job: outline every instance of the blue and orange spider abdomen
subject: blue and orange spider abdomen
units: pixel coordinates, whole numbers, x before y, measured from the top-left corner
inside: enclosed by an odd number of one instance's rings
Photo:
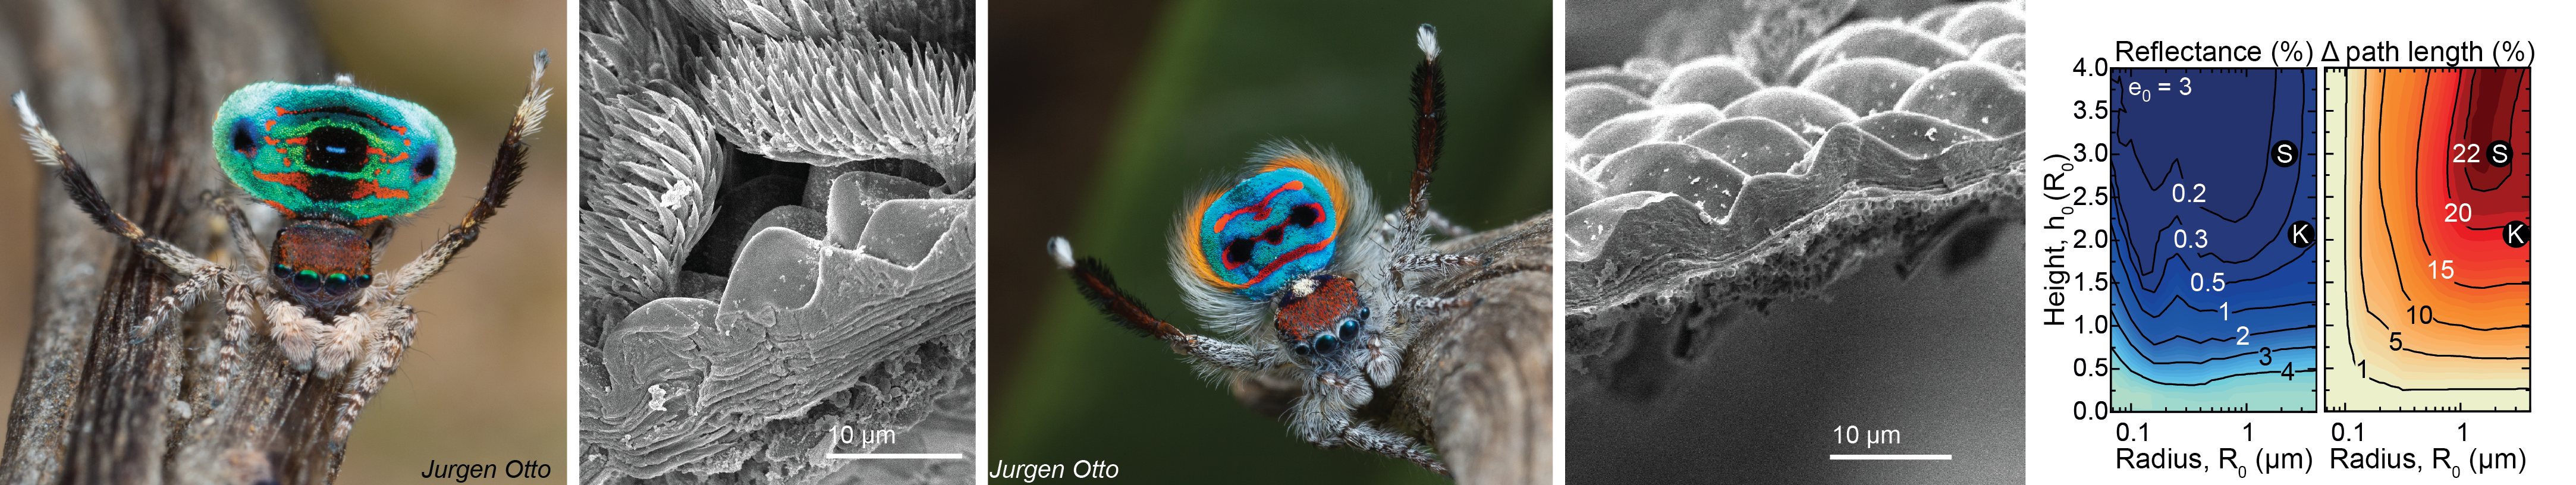
[[[221,107],[213,127],[217,158],[230,180],[254,198],[290,217],[335,219],[363,225],[420,211],[440,197],[454,167],[453,141],[438,117],[416,104],[348,86],[257,83],[233,92]]]
[[[1183,231],[1185,246],[1197,249],[1189,262],[1195,275],[1204,282],[1248,298],[1263,299],[1278,292],[1293,279],[1322,270],[1334,259],[1343,224],[1351,209],[1341,181],[1333,171],[1323,169],[1302,154],[1291,154],[1274,158],[1226,190],[1201,196],[1192,212],[1195,225]]]

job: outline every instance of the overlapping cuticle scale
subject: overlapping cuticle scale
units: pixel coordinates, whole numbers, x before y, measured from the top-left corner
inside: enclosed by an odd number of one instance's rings
[[[1856,223],[1923,220],[1922,215],[2020,198],[2023,115],[2023,26],[2017,6],[1993,3],[1933,9],[1910,19],[1859,21],[1839,27],[1808,44],[1770,84],[1740,58],[1714,56],[1674,63],[1648,58],[1568,74],[1567,130],[1574,148],[1566,154],[1567,244],[1569,310],[1577,319],[1644,301],[1694,297],[1721,279],[1751,281],[1744,267],[1780,261],[1784,253],[1821,254],[1828,246],[1856,250],[1881,241],[1867,236],[1852,242],[1824,241],[1824,235],[1862,230]],[[1810,271],[1780,271],[1774,276],[1820,280],[1763,282],[1787,293],[1826,282],[1837,263],[1827,261]]]
[[[973,302],[973,200],[961,197],[913,198],[927,188],[869,172],[852,172],[833,180],[820,238],[785,227],[762,228],[746,242],[733,274],[766,276],[733,278],[715,300],[681,297],[656,299],[627,315],[601,338],[596,370],[609,374],[608,398],[585,402],[585,427],[624,438],[603,440],[622,449],[611,467],[629,475],[653,476],[674,471],[715,473],[743,465],[745,457],[723,455],[741,440],[797,441],[800,452],[818,449],[810,440],[852,421],[907,431],[936,411],[917,405],[972,382],[972,332],[957,332]],[[806,385],[808,381],[858,383],[850,387]],[[790,475],[829,470],[797,468]]]

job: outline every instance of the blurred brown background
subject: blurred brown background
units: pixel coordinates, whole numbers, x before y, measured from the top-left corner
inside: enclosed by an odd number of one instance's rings
[[[460,144],[459,175],[445,198],[405,226],[386,247],[382,270],[407,262],[464,214],[489,172],[492,151],[523,88],[530,55],[542,47],[555,56],[544,83],[556,92],[543,131],[532,140],[531,169],[510,202],[475,246],[410,300],[423,314],[414,347],[389,385],[366,409],[350,442],[340,480],[353,483],[378,483],[418,477],[430,461],[492,464],[531,459],[553,466],[553,482],[567,482],[565,372],[568,123],[566,77],[574,63],[566,41],[566,3],[490,0],[420,2],[315,0],[309,5],[336,72],[353,74],[359,86],[421,104],[440,116]],[[37,192],[39,178],[53,173],[32,163],[11,122],[0,142],[0,377],[0,401],[14,393],[25,350],[36,261],[34,206],[40,198],[64,195]],[[0,93],[19,91],[32,73],[11,71],[17,60],[0,58]],[[17,42],[16,32],[0,32],[0,43]],[[0,22],[0,31],[17,23]]]

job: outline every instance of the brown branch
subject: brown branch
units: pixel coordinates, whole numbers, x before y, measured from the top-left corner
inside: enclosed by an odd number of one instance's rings
[[[1486,484],[1544,483],[1551,480],[1554,456],[1552,373],[1555,365],[1551,344],[1554,340],[1553,217],[1544,214],[1511,227],[1491,230],[1438,246],[1443,252],[1483,256],[1487,264],[1430,282],[1430,294],[1468,299],[1476,303],[1455,313],[1436,316],[1407,354],[1405,408],[1425,411],[1432,439],[1461,483]]]

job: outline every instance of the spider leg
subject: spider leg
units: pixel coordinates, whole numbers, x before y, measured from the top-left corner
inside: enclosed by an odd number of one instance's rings
[[[1140,301],[1119,287],[1105,265],[1094,258],[1085,258],[1078,263],[1074,260],[1070,244],[1060,237],[1050,239],[1048,249],[1062,270],[1066,270],[1078,289],[1095,308],[1116,323],[1146,336],[1166,340],[1175,352],[1188,356],[1200,364],[1230,371],[1247,372],[1260,370],[1268,367],[1257,350],[1250,346],[1187,333],[1153,315]]]
[[[1417,47],[1425,54],[1422,63],[1418,65],[1412,78],[1411,95],[1416,110],[1414,124],[1415,163],[1408,192],[1404,218],[1409,221],[1420,221],[1427,210],[1427,189],[1444,143],[1445,125],[1445,84],[1439,60],[1440,49],[1436,37],[1436,29],[1427,23],[1417,28]]]
[[[1425,212],[1420,224],[1448,239],[1462,238],[1475,232],[1471,229],[1455,223],[1448,219],[1434,208]]]
[[[172,291],[155,302],[143,325],[147,332],[173,318],[209,291],[220,291],[226,301],[227,322],[220,353],[225,371],[217,375],[218,390],[227,384],[230,363],[238,357],[232,343],[238,341],[238,326],[246,323],[245,308],[238,299],[242,276],[159,239],[152,237],[112,208],[86,171],[43,125],[21,92],[12,97],[28,141],[39,163],[60,167],[58,175],[74,203],[104,230],[128,239],[135,247],[182,276]],[[216,207],[232,221],[237,243],[247,240],[247,229],[237,209],[229,204],[218,203]],[[254,249],[245,249],[242,254],[255,260],[260,253]],[[256,248],[256,242],[249,242],[247,247]]]
[[[331,443],[345,443],[362,409],[384,386],[396,370],[406,350],[412,343],[417,324],[417,312],[409,305],[393,304],[380,307],[363,314],[354,314],[350,316],[373,324],[366,327],[366,352],[344,388],[340,411],[331,428]]]
[[[1437,272],[1482,264],[1486,259],[1478,256],[1431,253],[1400,255],[1391,259],[1390,266],[1393,270],[1412,272]]]
[[[267,264],[266,259],[268,255],[254,234],[252,229],[240,207],[232,197],[215,197],[212,206],[217,212],[225,217],[230,238],[234,244],[237,256],[242,262],[235,267],[247,268],[247,274],[237,274],[236,278],[255,279]]]
[[[226,282],[222,287],[223,306],[226,318],[219,333],[217,371],[215,375],[215,396],[224,396],[240,359],[239,343],[246,339],[252,322],[251,314],[260,306],[254,294],[265,287],[255,269],[251,271],[229,271]],[[216,197],[214,208],[225,217],[238,255],[246,268],[260,268],[265,266],[265,254],[251,234],[252,229],[237,205],[230,198]]]
[[[13,95],[12,101],[19,113],[25,139],[30,145],[36,159],[41,164],[59,167],[58,174],[73,202],[105,231],[127,238],[140,250],[180,274],[193,278],[206,273],[204,268],[220,266],[146,234],[137,226],[113,209],[83,168],[42,124],[40,119],[27,103],[24,92]]]
[[[1355,448],[1371,451],[1394,458],[1407,460],[1444,476],[1451,474],[1443,461],[1423,448],[1420,441],[1411,436],[1381,429],[1367,422],[1351,421],[1345,425],[1337,439]]]
[[[156,300],[141,327],[147,333],[175,317],[181,312],[194,305],[202,295],[211,290],[220,288],[224,278],[224,268],[208,265],[182,277],[169,293]]]
[[[217,371],[214,376],[215,391],[210,395],[224,396],[229,389],[230,379],[234,374],[240,358],[239,344],[246,338],[251,322],[251,313],[257,306],[253,286],[243,281],[234,281],[223,286],[223,302],[226,318],[219,333]],[[235,279],[245,276],[235,272]]]
[[[537,132],[546,112],[545,104],[552,94],[539,83],[551,58],[542,50],[536,54],[527,88],[501,141],[497,157],[483,195],[460,223],[451,229],[428,250],[403,266],[390,280],[368,288],[367,300],[371,302],[398,302],[438,273],[460,252],[475,242],[486,221],[497,214],[526,169],[525,158],[530,148],[524,139]]]
[[[1438,311],[1462,308],[1473,302],[1471,298],[1457,297],[1441,297],[1422,295],[1406,295],[1396,300],[1395,304],[1403,310]]]
[[[1350,413],[1350,408],[1341,406],[1330,397],[1311,392],[1302,398],[1290,416],[1292,428],[1301,439],[1327,449],[1348,446],[1411,462],[1444,475],[1449,473],[1445,463],[1424,448],[1419,440],[1411,436],[1383,429],[1367,422],[1354,419]]]

